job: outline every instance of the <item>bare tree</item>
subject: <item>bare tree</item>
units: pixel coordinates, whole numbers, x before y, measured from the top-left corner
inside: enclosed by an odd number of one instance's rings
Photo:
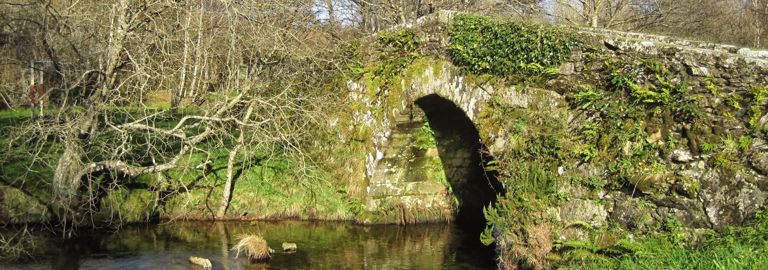
[[[635,20],[635,16],[643,15],[639,2],[630,0],[556,0],[556,6],[553,15],[571,24],[580,25],[584,25],[592,27],[604,27],[609,28],[628,23],[628,21]]]
[[[84,0],[75,1],[29,1],[35,13],[53,14],[47,29],[55,29],[57,46],[49,48],[58,61],[79,63],[65,71],[69,74],[58,88],[61,93],[80,92],[79,102],[66,103],[53,115],[47,115],[20,127],[15,131],[9,147],[18,148],[23,145],[29,160],[43,160],[54,172],[50,183],[51,195],[48,206],[57,224],[67,236],[78,226],[88,224],[101,205],[100,199],[110,190],[120,188],[125,180],[144,175],[155,176],[158,201],[169,181],[162,173],[172,170],[197,170],[203,174],[217,149],[229,149],[223,195],[215,214],[218,219],[226,215],[239,173],[256,163],[277,156],[292,156],[301,169],[313,162],[305,149],[313,135],[323,128],[322,111],[332,101],[309,90],[328,73],[338,72],[343,65],[338,62],[339,34],[343,27],[329,28],[319,23],[312,7],[315,1],[231,1],[207,0],[182,2],[166,0],[121,0],[111,3]],[[170,96],[171,110],[156,108],[150,95]],[[45,52],[45,46],[31,48],[27,53],[6,56],[26,62],[28,56]],[[182,161],[193,155],[209,157],[201,164],[188,164]],[[43,153],[37,149],[61,149]],[[109,16],[96,16],[105,10]],[[184,110],[187,105],[195,110]]]

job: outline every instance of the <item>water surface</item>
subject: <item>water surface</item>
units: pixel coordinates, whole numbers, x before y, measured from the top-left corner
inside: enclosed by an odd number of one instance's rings
[[[375,226],[362,226],[344,223],[284,221],[280,222],[230,222],[222,223],[200,222],[177,222],[155,225],[140,225],[125,227],[115,232],[96,231],[82,232],[78,238],[68,241],[48,239],[44,253],[31,262],[20,264],[0,265],[0,269],[203,269],[189,264],[188,259],[191,255],[210,259],[214,269],[236,270],[241,269],[494,269],[492,249],[480,245],[477,234],[468,234],[455,225],[447,224],[437,224],[406,226],[387,225]],[[298,251],[291,254],[278,251],[268,264],[251,264],[243,258],[235,258],[235,253],[230,250],[240,236],[246,234],[261,234],[273,249],[279,250],[282,242],[297,242]]]

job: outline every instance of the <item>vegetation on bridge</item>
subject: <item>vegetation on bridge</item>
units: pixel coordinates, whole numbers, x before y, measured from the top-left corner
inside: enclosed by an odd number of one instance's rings
[[[479,74],[486,73],[501,76],[509,76],[514,74],[523,76],[557,72],[557,67],[569,57],[576,40],[571,32],[552,26],[539,25],[528,22],[508,21],[497,21],[489,17],[460,14],[454,20],[449,31],[451,38],[448,51],[454,63],[468,72]]]

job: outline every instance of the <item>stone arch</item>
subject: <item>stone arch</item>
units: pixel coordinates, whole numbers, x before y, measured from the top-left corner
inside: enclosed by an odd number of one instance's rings
[[[398,94],[397,105],[387,111],[387,116],[372,122],[374,129],[372,138],[373,150],[367,157],[368,182],[365,211],[358,219],[361,223],[399,223],[403,224],[449,220],[456,220],[466,229],[475,230],[484,228],[485,224],[482,208],[494,201],[502,188],[494,175],[485,172],[482,163],[489,160],[489,156],[480,153],[487,152],[480,140],[478,129],[475,124],[483,107],[489,100],[494,89],[490,84],[482,87],[468,82],[450,62],[438,60],[428,60],[422,63],[414,63],[420,70],[406,73],[411,74],[402,80],[402,95]],[[418,149],[414,147],[419,130],[427,123],[432,126],[437,143],[433,149]],[[364,85],[350,83],[354,98],[363,96]],[[436,160],[439,168],[430,167]],[[378,106],[376,102],[370,102],[370,106]]]
[[[429,94],[416,99],[414,103],[424,112],[426,119],[434,133],[439,157],[441,161],[445,175],[459,203],[456,215],[456,221],[468,229],[482,229],[485,225],[485,219],[483,215],[483,207],[495,202],[497,195],[503,192],[502,184],[496,179],[496,172],[485,171],[485,166],[491,159],[480,139],[480,135],[474,123],[464,111],[456,103],[437,94]]]

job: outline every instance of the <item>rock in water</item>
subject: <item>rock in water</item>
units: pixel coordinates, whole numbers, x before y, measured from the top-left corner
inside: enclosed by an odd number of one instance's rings
[[[297,249],[297,245],[298,244],[294,243],[283,242],[282,245],[283,251],[288,252],[295,252]]]
[[[212,268],[212,264],[211,264],[210,260],[204,258],[191,256],[189,259],[190,263],[201,266],[204,268],[208,269]]]

